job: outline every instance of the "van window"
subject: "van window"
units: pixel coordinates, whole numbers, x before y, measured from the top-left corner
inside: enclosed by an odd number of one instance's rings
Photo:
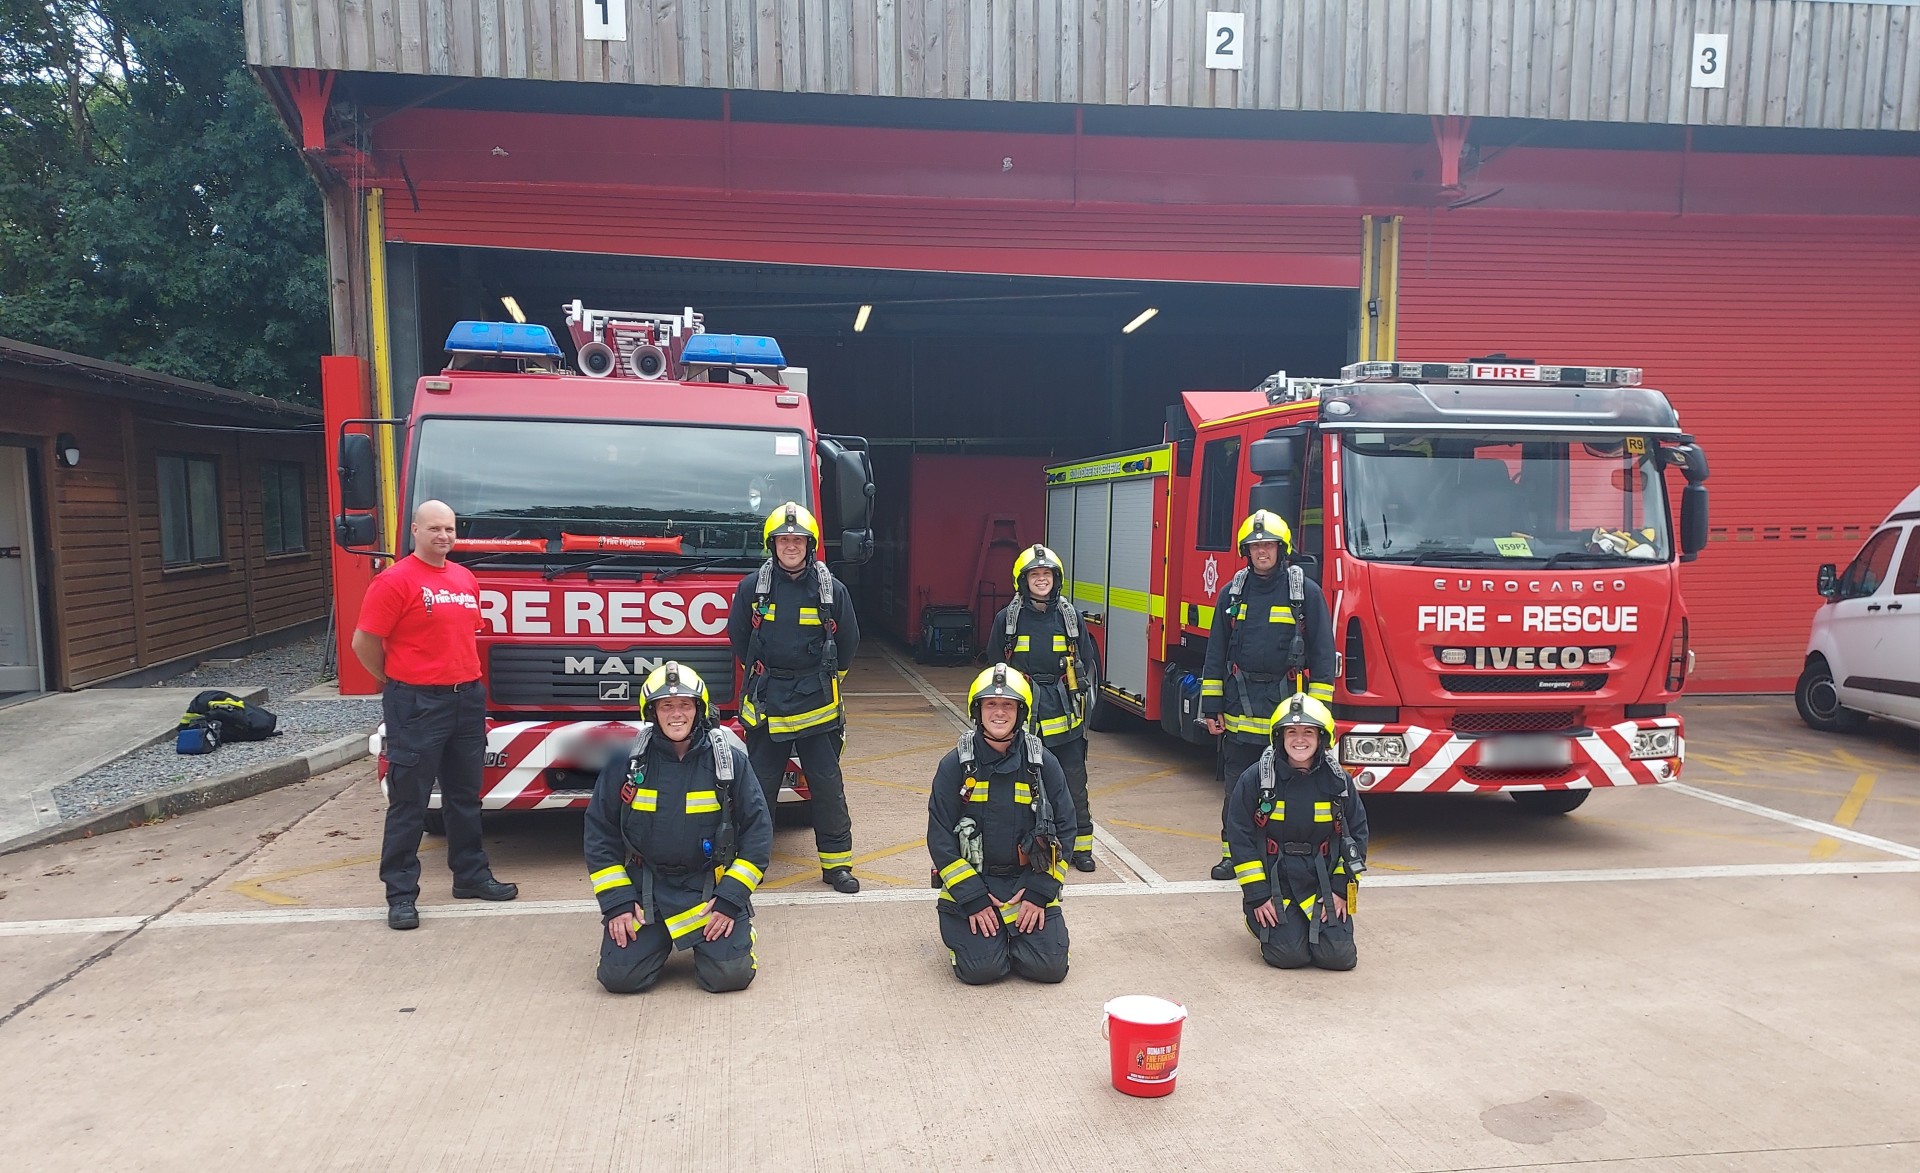
[[[1901,529],[1894,526],[1877,532],[1861,550],[1842,576],[1838,584],[1838,599],[1862,598],[1875,594],[1887,578]]]
[[[1235,528],[1241,519],[1235,508],[1241,440],[1236,436],[1210,442],[1204,447],[1196,533],[1196,547],[1201,550],[1227,550],[1232,548]]]
[[[1902,595],[1920,594],[1920,524],[1915,524],[1910,530],[1895,582],[1894,593]]]

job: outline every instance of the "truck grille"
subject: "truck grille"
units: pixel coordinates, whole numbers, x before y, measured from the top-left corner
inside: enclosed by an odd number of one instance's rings
[[[729,707],[733,701],[734,661],[727,645],[701,647],[539,646],[498,644],[490,649],[487,679],[489,699],[494,705],[524,707],[602,708],[627,714],[636,710],[644,676],[659,664],[671,659],[694,669],[705,680],[713,706]]]
[[[1540,676],[1449,674],[1439,675],[1440,687],[1445,691],[1458,694],[1556,694],[1597,692],[1605,686],[1607,677],[1605,673],[1545,675]]]
[[[1475,765],[1462,768],[1462,773],[1466,780],[1483,783],[1513,783],[1554,781],[1571,772],[1571,767],[1561,768],[1494,769]]]
[[[1543,712],[1513,712],[1457,713],[1451,719],[1451,728],[1455,733],[1472,734],[1510,732],[1552,732],[1578,728],[1580,724],[1580,709]]]

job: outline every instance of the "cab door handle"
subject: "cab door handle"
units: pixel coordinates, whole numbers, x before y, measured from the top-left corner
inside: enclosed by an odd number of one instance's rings
[[[1882,605],[1878,604],[1869,604],[1866,608],[1867,611],[1872,612],[1877,612],[1883,610]]]
[[[1903,604],[1898,602],[1886,604],[1886,610],[1891,611],[1903,610]]]

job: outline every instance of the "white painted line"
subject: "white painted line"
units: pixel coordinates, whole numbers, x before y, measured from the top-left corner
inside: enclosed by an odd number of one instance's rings
[[[969,716],[950,699],[936,689],[907,662],[901,658],[889,647],[883,645],[879,648],[884,659],[921,695],[937,708],[941,708],[962,732],[972,726]]]
[[[1815,862],[1493,872],[1373,875],[1363,882],[1366,889],[1529,885],[1571,883],[1661,882],[1721,879],[1920,874],[1920,859],[1858,862]],[[288,908],[218,912],[180,912],[149,918],[131,916],[0,922],[0,936],[66,935],[130,931],[144,924],[152,930],[384,920],[385,907],[350,908]],[[872,888],[854,896],[828,892],[770,892],[754,899],[761,908],[931,902],[939,894],[931,888]],[[422,908],[423,920],[559,915],[598,916],[598,906],[588,899],[557,901],[527,901]],[[1164,881],[1152,887],[1119,881],[1073,884],[1068,891],[1073,898],[1137,897],[1238,892],[1234,881]]]
[[[1831,823],[1803,817],[1679,782],[1670,782],[1665,788],[1726,807],[1773,820],[1792,826],[1910,860],[1920,860],[1920,848],[1869,835]]]
[[[1095,822],[1093,834],[1096,841],[1121,860],[1150,888],[1164,888],[1169,882],[1142,859],[1126,847],[1103,826]]]

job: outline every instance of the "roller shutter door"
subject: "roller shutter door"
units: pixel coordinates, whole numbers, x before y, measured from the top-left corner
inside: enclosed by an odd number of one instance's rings
[[[1713,526],[1708,551],[1682,572],[1699,660],[1694,691],[1778,691],[1790,688],[1803,658],[1817,565],[1848,560],[1866,535],[1920,478],[1920,227],[1910,221],[1699,218],[1560,218],[1440,213],[1407,219],[1402,232],[1399,358],[1452,360],[1498,351],[1545,360],[1643,366],[1647,384],[1665,390],[1710,455]]]

